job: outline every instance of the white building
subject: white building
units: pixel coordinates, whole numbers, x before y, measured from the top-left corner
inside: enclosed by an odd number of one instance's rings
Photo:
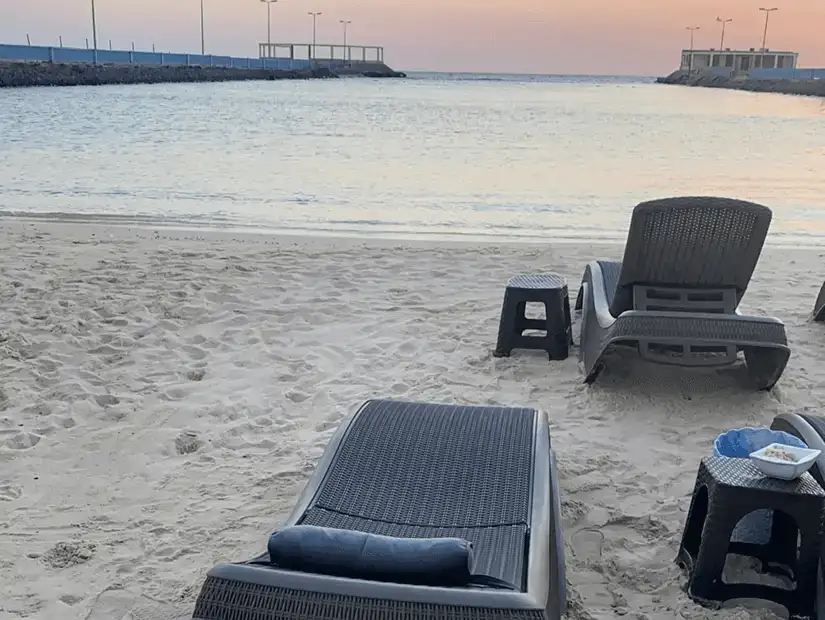
[[[798,53],[786,51],[777,51],[766,49],[732,50],[727,48],[723,50],[710,49],[706,50],[682,50],[681,70],[698,70],[710,68],[726,68],[732,71],[747,71],[753,69],[797,69]]]

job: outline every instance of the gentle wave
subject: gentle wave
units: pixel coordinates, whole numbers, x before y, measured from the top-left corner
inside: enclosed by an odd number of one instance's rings
[[[148,230],[171,230],[193,232],[214,232],[243,234],[342,237],[367,239],[372,238],[413,241],[457,241],[500,242],[534,244],[571,243],[623,243],[626,239],[626,231],[608,231],[595,227],[529,229],[512,226],[482,229],[462,229],[451,227],[402,226],[380,221],[330,221],[309,225],[304,224],[272,226],[273,225],[244,223],[228,218],[200,216],[189,218],[179,218],[167,216],[140,216],[109,214],[89,214],[53,212],[45,213],[0,211],[0,220],[57,222],[138,228]],[[825,240],[825,234],[809,233],[783,233],[774,231],[768,236],[767,245],[782,248],[821,248]]]

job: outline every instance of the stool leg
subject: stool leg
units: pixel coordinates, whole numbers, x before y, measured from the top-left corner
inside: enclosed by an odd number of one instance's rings
[[[692,573],[701,544],[701,540],[708,509],[708,494],[705,486],[697,482],[695,485],[686,519],[679,550],[677,558],[677,562]]]
[[[563,360],[567,358],[569,354],[569,346],[570,330],[567,321],[569,318],[569,302],[568,302],[566,315],[564,305],[566,298],[560,299],[562,307],[552,307],[556,305],[552,302],[545,302],[546,324],[546,328],[548,351],[549,360]]]
[[[800,531],[795,519],[781,511],[773,510],[768,555],[771,560],[763,563],[763,572],[777,573],[796,579],[797,563],[798,540]]]
[[[524,331],[530,328],[530,321],[527,317],[526,312],[527,301],[519,300],[516,305],[517,311],[516,309],[515,335],[517,338],[523,335]]]
[[[798,613],[809,613],[816,608],[816,598],[818,571],[817,566],[819,558],[819,549],[818,540],[811,540],[803,534],[799,560],[796,567],[795,576],[796,586],[794,594],[795,609],[789,610],[791,614]]]
[[[497,343],[494,353],[494,357],[509,357],[513,349],[515,333],[518,321],[518,304],[508,288],[505,292],[500,321]]]
[[[712,494],[708,500],[709,509],[701,537],[702,541],[696,560],[694,570],[691,576],[688,593],[700,599],[712,601],[719,600],[718,591],[722,583],[722,576],[728,552],[729,542],[731,534],[739,520],[713,509],[716,504]]]
[[[793,599],[796,609],[789,609],[791,616],[795,613],[802,615],[812,613],[816,607],[818,568],[821,550],[820,535],[822,525],[820,515],[814,515],[813,517],[798,524],[801,535],[798,560],[794,568],[796,587]]]

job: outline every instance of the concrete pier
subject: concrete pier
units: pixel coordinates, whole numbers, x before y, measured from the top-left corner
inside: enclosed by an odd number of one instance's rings
[[[204,82],[250,80],[304,79],[327,77],[337,77],[327,69],[304,70],[245,69],[239,68],[170,66],[110,65],[74,63],[0,62],[0,87],[73,86],[115,84],[138,84],[180,82]]]
[[[119,84],[141,84],[187,82],[207,82],[261,80],[310,79],[336,78],[340,75],[355,75],[367,77],[404,77],[388,67],[372,66],[364,70],[332,70],[321,67],[309,69],[280,70],[274,69],[255,69],[190,66],[106,65],[82,63],[58,63],[0,62],[0,88],[48,86],[73,86]]]
[[[11,45],[0,44],[0,87],[63,86],[152,83],[334,78],[344,75],[371,77],[405,77],[403,73],[396,72],[383,62],[383,48],[347,46],[346,53],[337,58],[335,53],[340,46],[325,46],[329,51],[329,58],[323,58],[309,45],[310,58],[300,58],[295,52],[296,44],[291,47],[289,56],[285,58],[263,53],[260,58],[239,58],[224,56],[114,50],[93,50],[73,48]],[[361,52],[353,55],[354,48]]]
[[[745,75],[735,75],[727,76],[704,72],[678,70],[665,77],[657,78],[657,83],[712,88],[718,88],[756,92],[767,92],[796,95],[825,97],[825,80],[800,78],[792,79],[788,78],[774,79],[763,78],[757,79],[749,78]]]

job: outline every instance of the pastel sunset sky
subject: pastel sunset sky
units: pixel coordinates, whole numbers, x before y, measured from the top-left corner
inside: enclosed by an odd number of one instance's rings
[[[800,66],[825,67],[825,0],[687,0],[683,2],[651,2],[647,0],[583,0],[557,4],[544,0],[280,0],[272,6],[273,42],[310,42],[312,21],[307,11],[322,11],[318,21],[318,42],[340,43],[343,37],[340,19],[350,19],[349,43],[385,46],[385,60],[396,69],[453,71],[659,75],[677,68],[680,49],[689,45],[688,25],[702,27],[696,34],[695,47],[718,47],[720,30],[716,16],[734,19],[727,27],[725,47],[760,47],[764,17],[759,6],[779,7],[769,20],[768,47],[800,51]],[[159,51],[198,52],[200,47],[199,0],[96,0],[99,46],[128,49],[133,41],[138,49],[151,49],[153,42]],[[61,34],[65,45],[84,47],[86,36],[91,39],[90,0],[0,0],[0,43],[24,43],[29,33],[33,44],[56,45]],[[205,0],[206,53],[257,56],[257,42],[266,40],[266,7],[258,0]]]

